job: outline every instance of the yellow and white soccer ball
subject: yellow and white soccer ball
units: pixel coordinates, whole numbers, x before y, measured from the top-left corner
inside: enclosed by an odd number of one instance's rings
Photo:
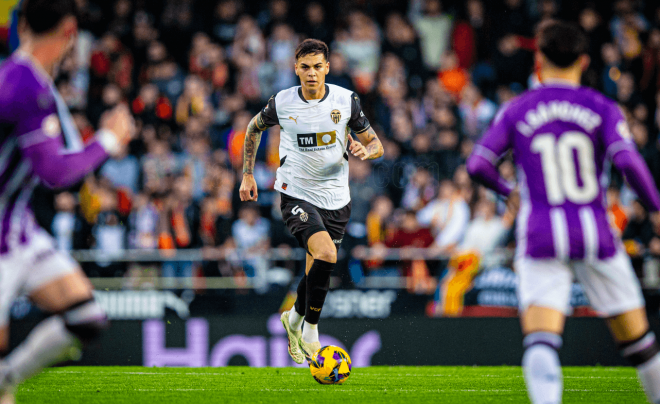
[[[350,375],[352,367],[350,357],[342,348],[335,346],[325,346],[320,349],[309,363],[311,374],[318,383],[323,384],[343,384]]]

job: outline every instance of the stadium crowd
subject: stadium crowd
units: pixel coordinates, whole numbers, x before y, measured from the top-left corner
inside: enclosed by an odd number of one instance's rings
[[[462,249],[477,249],[482,255],[510,242],[513,219],[499,198],[472,183],[463,163],[501,105],[536,83],[533,66],[534,32],[539,23],[554,18],[574,19],[589,35],[591,63],[583,82],[617,100],[629,119],[632,136],[660,185],[660,4],[651,1],[471,0],[395,0],[315,2],[278,0],[245,2],[234,0],[207,1],[195,0],[79,0],[81,15],[78,47],[64,62],[55,84],[73,113],[83,138],[91,137],[104,111],[121,102],[129,103],[138,123],[138,134],[120,158],[112,159],[75,189],[55,193],[41,188],[32,202],[42,224],[53,232],[61,249],[203,249],[219,259],[199,265],[188,262],[169,262],[158,268],[164,276],[227,276],[263,272],[265,261],[257,258],[270,247],[298,247],[281,220],[278,194],[272,189],[278,164],[279,127],[264,132],[254,173],[260,189],[258,205],[238,202],[244,135],[249,121],[274,93],[299,83],[293,71],[294,50],[299,41],[310,36],[327,42],[331,49],[329,82],[351,89],[361,95],[363,108],[383,143],[386,155],[373,162],[350,159],[352,215],[343,247],[348,254],[363,259],[367,274],[415,274],[420,268],[410,261],[387,266],[377,254],[368,257],[361,246],[373,246],[372,252],[389,247],[426,247],[439,256],[449,256]],[[614,224],[624,235],[630,255],[660,254],[660,235],[654,234],[644,208],[615,172],[608,197]],[[105,263],[85,266],[91,276],[122,276],[127,267]],[[504,177],[515,181],[515,167],[507,160],[499,167]],[[244,262],[230,258],[238,250],[253,258]],[[436,270],[422,267],[423,274]]]

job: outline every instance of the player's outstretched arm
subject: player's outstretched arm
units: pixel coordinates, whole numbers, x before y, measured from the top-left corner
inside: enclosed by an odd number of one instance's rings
[[[466,168],[469,174],[475,181],[504,196],[509,196],[514,188],[512,184],[508,183],[505,179],[501,177],[497,168],[491,161],[479,154],[474,153],[467,159]]]
[[[19,143],[23,154],[31,163],[35,174],[50,187],[61,188],[75,184],[107,160],[108,156],[112,156],[118,153],[130,140],[135,128],[135,124],[128,108],[124,105],[120,105],[107,113],[102,119],[101,128],[96,134],[96,139],[79,152],[71,153],[66,150],[61,136],[59,132],[45,133],[48,129],[48,124],[42,124],[46,129],[41,129],[19,136]]]
[[[253,175],[257,151],[261,140],[262,132],[268,128],[262,119],[261,112],[254,116],[251,120],[246,131],[244,147],[243,172],[243,177],[239,192],[241,201],[256,201],[258,197],[258,191],[256,182]]]
[[[381,157],[384,152],[383,146],[373,128],[370,126],[366,131],[356,134],[360,142],[355,141],[349,133],[349,140],[350,142],[349,149],[353,155],[363,160],[374,159]]]
[[[612,161],[613,165],[622,173],[630,185],[644,203],[650,212],[656,212],[660,211],[660,194],[659,194],[652,176],[642,157],[636,150],[630,149],[624,149],[619,151],[613,156]]]

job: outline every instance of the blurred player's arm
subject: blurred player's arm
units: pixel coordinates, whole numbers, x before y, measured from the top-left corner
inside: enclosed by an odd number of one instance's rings
[[[349,133],[349,151],[355,156],[363,160],[380,158],[384,152],[382,144],[379,139],[362,110],[360,100],[357,94],[354,92],[351,96],[351,116],[348,122],[348,127],[354,131],[360,142],[356,142]]]
[[[96,138],[82,150],[78,152],[70,152],[65,147],[57,114],[52,114],[42,117],[36,115],[32,118],[21,120],[17,128],[19,146],[23,155],[30,161],[34,173],[47,185],[54,188],[61,188],[70,186],[81,180],[89,173],[100,166],[110,156],[118,154],[121,150],[129,142],[134,129],[134,123],[127,106],[121,105],[111,111],[102,119],[101,128],[96,134]]]
[[[481,141],[475,146],[473,151],[467,161],[466,168],[471,177],[477,182],[487,187],[504,196],[509,196],[514,189],[514,185],[510,183],[500,176],[497,166],[501,156],[511,148],[511,133],[506,116],[506,109],[503,109],[494,120],[494,124],[491,127],[484,135]]]
[[[660,232],[660,195],[650,172],[642,157],[637,150],[624,117],[617,108],[606,114],[602,133],[606,149],[606,155],[611,158],[612,163],[624,176],[628,183],[651,213],[651,218],[656,228],[656,232]]]
[[[652,176],[641,155],[635,150],[630,150],[626,149],[618,152],[613,156],[612,161],[614,165],[625,177],[632,188],[645,205],[650,212],[656,212],[660,211],[660,196],[656,187]]]
[[[256,201],[258,197],[258,188],[253,175],[256,159],[257,152],[263,131],[272,126],[279,124],[275,103],[275,98],[273,95],[264,109],[254,116],[248,125],[246,132],[244,146],[243,173],[243,179],[239,191],[241,201]]]

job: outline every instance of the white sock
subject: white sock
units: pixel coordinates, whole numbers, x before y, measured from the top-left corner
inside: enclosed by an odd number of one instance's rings
[[[637,367],[637,372],[647,396],[652,403],[660,403],[660,354],[656,354],[652,359]]]
[[[304,317],[305,316],[302,316],[296,312],[295,307],[292,307],[290,311],[289,312],[289,325],[295,330],[301,330]]]
[[[302,338],[305,342],[310,343],[315,342],[319,342],[318,324],[311,324],[306,321],[305,320],[302,334]]]
[[[557,404],[561,403],[563,387],[561,367],[557,351],[561,345],[561,337],[555,334],[545,333],[535,333],[528,335],[525,339],[524,344],[526,348],[522,361],[524,377],[526,382],[530,399],[533,404]]]
[[[2,370],[3,376],[0,387],[7,387],[7,385],[16,385],[36,374],[44,368],[61,360],[69,359],[69,355],[77,339],[68,331],[62,318],[58,316],[52,316],[36,326],[24,342],[11,352],[2,363]]]

